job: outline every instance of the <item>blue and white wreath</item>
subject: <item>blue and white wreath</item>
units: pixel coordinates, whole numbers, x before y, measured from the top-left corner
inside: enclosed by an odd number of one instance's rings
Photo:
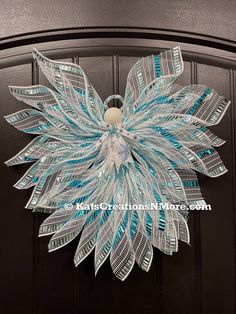
[[[142,270],[148,271],[152,262],[153,246],[170,255],[178,250],[178,240],[189,243],[190,239],[187,223],[188,205],[205,205],[197,179],[196,171],[211,177],[220,176],[227,171],[214,147],[221,146],[225,142],[210,132],[207,128],[220,122],[230,102],[205,85],[192,85],[184,87],[174,83],[183,70],[183,63],[180,48],[177,47],[166,51],[140,59],[131,69],[128,75],[124,98],[118,95],[113,95],[103,102],[79,65],[49,60],[34,49],[33,57],[55,90],[39,85],[26,87],[10,86],[11,93],[19,100],[33,107],[6,116],[6,120],[12,125],[23,132],[38,135],[22,151],[5,163],[9,166],[30,162],[34,163],[25,174],[14,186],[19,189],[25,189],[35,186],[26,208],[51,214],[40,227],[39,236],[53,235],[49,243],[49,251],[57,250],[81,234],[74,260],[76,266],[95,249],[95,273],[109,256],[113,272],[122,281],[128,276],[136,261]],[[185,205],[187,210],[168,210],[163,205],[157,210],[151,210],[150,204]],[[123,103],[121,108],[107,108],[107,102],[113,98],[119,98]],[[107,204],[107,207],[101,206],[93,208],[91,204]],[[143,204],[143,209],[135,208],[135,204]]]

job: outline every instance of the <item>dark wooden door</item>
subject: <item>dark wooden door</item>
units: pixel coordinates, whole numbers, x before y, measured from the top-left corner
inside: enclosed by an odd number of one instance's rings
[[[149,314],[153,313],[172,314],[234,314],[236,310],[235,303],[236,265],[235,172],[235,110],[236,64],[235,43],[221,39],[179,32],[171,33],[151,29],[119,28],[72,29],[42,32],[0,40],[1,49],[0,56],[0,126],[1,152],[0,156],[1,174],[1,248],[0,271],[1,275],[0,312],[6,314],[39,314],[83,314],[87,313],[108,314]],[[213,207],[211,212],[191,212],[189,221],[191,238],[191,246],[180,243],[179,252],[170,257],[160,253],[156,248],[154,259],[149,273],[142,272],[136,265],[126,281],[122,282],[115,278],[107,261],[95,278],[92,253],[78,268],[74,268],[73,257],[78,240],[55,252],[49,254],[47,250],[48,238],[38,238],[38,229],[47,214],[34,213],[24,208],[31,191],[13,189],[13,185],[23,174],[29,166],[6,167],[3,162],[15,154],[29,142],[31,137],[12,128],[4,121],[3,116],[27,107],[12,97],[8,90],[8,85],[48,84],[31,57],[32,48],[35,47],[51,58],[79,63],[103,99],[115,92],[123,95],[128,72],[130,68],[140,56],[147,55],[177,45],[182,47],[185,64],[185,71],[179,81],[183,85],[198,83],[209,85],[228,98],[232,100],[232,104],[220,124],[211,129],[219,136],[226,140],[226,144],[218,149],[229,171],[224,176],[214,179],[200,176],[200,182],[205,200]]]

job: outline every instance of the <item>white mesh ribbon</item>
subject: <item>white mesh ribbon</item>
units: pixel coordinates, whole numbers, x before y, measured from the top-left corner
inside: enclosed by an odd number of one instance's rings
[[[178,250],[178,240],[189,243],[189,232],[187,224],[187,211],[169,210],[164,206],[154,210],[150,204],[190,205],[204,204],[197,178],[196,171],[212,177],[216,177],[225,173],[226,169],[214,147],[221,146],[225,142],[211,133],[206,127],[219,123],[230,102],[207,86],[197,85],[182,87],[174,83],[177,78],[183,71],[183,63],[180,48],[176,48],[143,58],[133,66],[128,75],[124,99],[120,96],[114,95],[123,100],[123,122],[112,126],[104,121],[104,114],[107,109],[107,102],[103,103],[79,65],[57,62],[48,59],[34,49],[33,56],[43,72],[55,89],[51,89],[44,86],[10,87],[11,93],[19,100],[24,102],[32,107],[7,116],[6,119],[11,125],[24,132],[38,135],[22,151],[5,163],[9,166],[30,162],[34,162],[26,173],[14,186],[19,189],[34,187],[32,195],[26,207],[36,211],[41,211],[52,214],[41,224],[39,236],[52,235],[49,245],[49,251],[56,250],[70,242],[81,233],[74,260],[76,266],[95,248],[95,273],[109,256],[113,273],[123,281],[129,274],[135,262],[144,270],[148,271],[152,262],[153,246],[170,255]],[[141,208],[133,205],[144,205]]]

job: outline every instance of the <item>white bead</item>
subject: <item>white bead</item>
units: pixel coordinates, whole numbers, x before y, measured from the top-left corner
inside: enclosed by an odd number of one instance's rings
[[[104,115],[104,121],[108,123],[113,125],[118,123],[122,122],[123,115],[122,111],[119,108],[113,107],[107,109]]]

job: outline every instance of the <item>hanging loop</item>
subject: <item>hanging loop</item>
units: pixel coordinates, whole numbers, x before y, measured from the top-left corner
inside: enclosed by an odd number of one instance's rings
[[[108,102],[109,102],[113,99],[119,99],[122,103],[123,105],[124,99],[121,95],[112,95],[108,97],[107,97],[105,101],[104,102],[104,106],[107,110],[108,106],[108,104],[107,106]]]

